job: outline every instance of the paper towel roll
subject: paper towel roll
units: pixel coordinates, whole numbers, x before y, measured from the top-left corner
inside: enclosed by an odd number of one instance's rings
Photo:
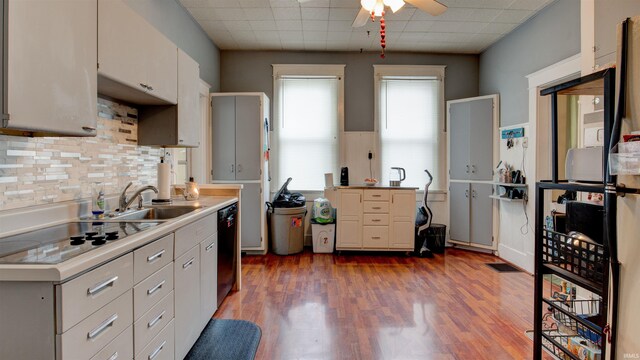
[[[170,194],[171,176],[170,163],[159,163],[157,169],[157,174],[158,194],[157,199],[164,200],[168,200],[171,198]]]

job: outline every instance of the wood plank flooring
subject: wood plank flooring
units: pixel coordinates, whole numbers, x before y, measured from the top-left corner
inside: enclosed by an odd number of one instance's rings
[[[498,273],[484,264],[499,261],[493,256],[449,248],[446,254],[427,259],[380,253],[315,254],[306,249],[303,254],[288,256],[267,255],[242,257],[243,290],[230,294],[213,318],[245,319],[256,323],[262,328],[262,338],[256,359],[466,359],[532,359],[532,343],[523,333],[532,328],[533,310],[533,277],[525,273]]]

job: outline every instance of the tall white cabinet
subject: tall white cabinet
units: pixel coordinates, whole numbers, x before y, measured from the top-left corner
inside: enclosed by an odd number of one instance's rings
[[[496,235],[497,225],[497,205],[491,197],[493,190],[493,169],[497,163],[498,145],[497,135],[499,106],[498,94],[479,97],[448,101],[447,106],[448,121],[449,183],[450,239],[452,243],[493,250],[497,249]]]
[[[211,183],[235,183],[243,185],[240,205],[242,219],[240,233],[241,247],[243,251],[263,253],[267,250],[266,204],[269,199],[269,181],[268,162],[266,152],[269,146],[269,98],[263,93],[212,93],[211,97],[212,131],[211,135],[212,149],[211,157],[212,161]]]

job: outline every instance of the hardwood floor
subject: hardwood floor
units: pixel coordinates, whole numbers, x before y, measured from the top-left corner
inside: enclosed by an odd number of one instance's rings
[[[330,254],[314,254],[307,249],[303,254],[288,256],[243,256],[243,290],[228,296],[214,317],[219,318],[245,319],[256,323],[263,329],[257,359],[510,359],[531,359],[532,343],[523,333],[532,328],[533,310],[533,277],[525,273],[498,273],[484,264],[497,261],[497,257],[449,248],[445,254],[429,259],[375,253],[367,254],[348,253],[341,256]]]

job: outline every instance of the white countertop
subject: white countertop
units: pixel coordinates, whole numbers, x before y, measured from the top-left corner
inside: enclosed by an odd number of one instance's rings
[[[219,209],[238,202],[238,198],[231,196],[202,196],[196,201],[187,201],[174,198],[172,205],[204,206],[203,207],[178,217],[164,221],[160,224],[147,230],[127,237],[123,239],[92,250],[59,264],[0,264],[0,281],[44,281],[61,282],[100,265],[129,252],[174,231],[179,228],[215,212]],[[120,220],[103,219],[104,222],[119,222]]]
[[[388,186],[376,184],[376,185],[371,186],[364,184],[355,184],[353,185],[343,186],[337,185],[326,189],[376,189],[399,190],[416,190],[419,188],[415,187],[395,186]]]

